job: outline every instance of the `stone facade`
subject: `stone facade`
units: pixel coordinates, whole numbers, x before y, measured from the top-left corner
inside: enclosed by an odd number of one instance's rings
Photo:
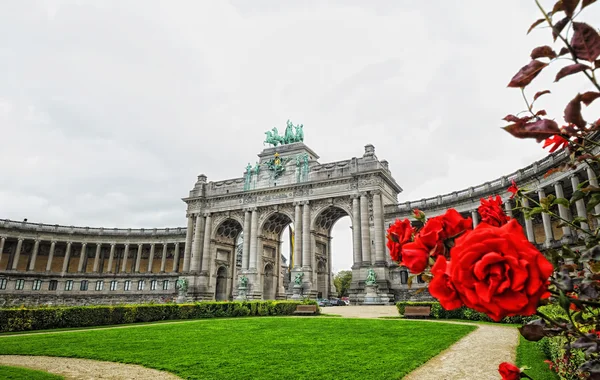
[[[367,145],[362,156],[343,161],[321,164],[317,154],[301,142],[263,149],[255,165],[248,164],[243,177],[213,182],[201,174],[183,201],[187,204],[186,227],[159,229],[111,229],[52,225],[0,220],[0,304],[109,304],[135,302],[164,302],[175,300],[287,299],[299,295],[312,298],[333,296],[335,292],[331,270],[331,228],[341,217],[349,216],[352,227],[353,280],[350,291],[352,303],[363,303],[366,294],[365,283],[369,269],[374,269],[379,296],[382,301],[429,299],[429,293],[417,291],[425,285],[415,277],[409,290],[409,272],[390,260],[385,244],[385,229],[397,218],[410,218],[415,207],[434,217],[452,206],[478,224],[477,208],[480,198],[498,194],[504,199],[508,213],[520,220],[529,239],[543,249],[574,241],[573,232],[538,214],[533,220],[526,220],[515,211],[506,189],[514,179],[520,187],[529,189],[531,196],[540,198],[550,194],[568,198],[581,181],[589,180],[591,185],[598,186],[593,168],[582,166],[574,171],[543,175],[567,159],[565,152],[557,152],[514,173],[476,187],[417,201],[398,203],[397,199],[402,190],[392,176],[387,161],[377,159],[373,145]],[[281,235],[290,225],[294,227],[294,261],[289,273],[281,255]],[[581,200],[569,210],[561,206],[560,213],[566,219],[587,215],[585,205]],[[175,281],[187,279],[187,292],[178,292]],[[599,220],[591,219],[587,227],[596,229]],[[239,282],[243,276],[248,285],[240,292]],[[294,279],[302,274],[301,284],[294,290]],[[596,206],[594,214],[600,214],[600,206]]]

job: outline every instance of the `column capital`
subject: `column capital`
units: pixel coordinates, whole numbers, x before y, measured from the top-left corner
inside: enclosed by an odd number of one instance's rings
[[[368,192],[366,191],[362,191],[359,193],[362,198],[363,196],[366,197],[368,196]]]
[[[378,195],[382,193],[381,190],[377,189],[376,190],[372,190],[371,193],[373,195]]]
[[[54,245],[57,243],[57,240],[53,240],[52,239],[51,244],[55,244]]]
[[[34,242],[38,243],[42,240],[38,237],[36,237],[34,240]]]
[[[72,241],[68,241],[65,243],[69,246],[72,245]]]
[[[151,242],[153,243],[150,243],[151,247],[154,247],[156,243],[155,242]]]
[[[83,247],[87,246],[87,242],[82,242],[82,247]]]
[[[307,200],[306,200],[302,202],[303,206],[304,204],[305,206],[310,204],[311,203]]]
[[[350,197],[352,199],[358,199],[360,198],[360,194],[351,194]]]
[[[19,237],[17,240],[20,242],[23,242],[24,240],[24,238],[23,237]]]
[[[111,248],[116,246],[117,243],[116,242],[112,242],[110,243],[111,247]]]
[[[204,217],[210,217],[212,213],[210,212],[206,212],[201,215]],[[197,215],[200,216],[200,214]]]
[[[301,201],[295,201],[297,202],[293,202],[293,206],[298,207],[302,205],[304,203]]]

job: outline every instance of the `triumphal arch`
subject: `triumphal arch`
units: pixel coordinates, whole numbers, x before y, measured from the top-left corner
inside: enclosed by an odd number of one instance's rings
[[[182,274],[187,280],[187,297],[193,299],[287,299],[300,296],[313,298],[335,296],[331,271],[331,228],[338,219],[347,216],[351,219],[352,242],[353,272],[351,300],[362,303],[366,293],[365,284],[368,274],[374,272],[377,279],[378,293],[384,303],[394,299],[388,267],[390,262],[385,243],[385,205],[397,205],[397,196],[402,190],[391,175],[387,161],[377,159],[373,145],[366,145],[362,156],[336,162],[320,163],[318,154],[304,143],[303,125],[293,125],[289,120],[282,136],[276,128],[265,133],[268,147],[258,154],[258,160],[253,164],[248,163],[242,177],[208,183],[206,175],[199,175],[193,188],[184,200],[187,204],[187,225]],[[282,271],[281,234],[293,224],[292,251],[288,273]]]

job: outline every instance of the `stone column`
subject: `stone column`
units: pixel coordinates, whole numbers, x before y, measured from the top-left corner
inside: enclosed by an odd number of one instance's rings
[[[71,250],[72,246],[72,242],[68,240],[65,252],[65,256],[63,261],[62,272],[63,274],[68,272],[68,268],[70,259]]]
[[[18,262],[20,257],[21,249],[22,251],[23,238],[19,238],[17,244],[15,252],[13,259],[12,268],[12,270],[17,270]]]
[[[302,202],[296,202],[295,207],[295,213],[294,228],[295,226],[294,235],[294,250],[293,254],[294,256],[294,260],[293,269],[297,269],[301,268],[303,264],[302,253],[303,242],[302,233],[303,226],[302,217]]]
[[[558,206],[559,216],[563,219],[567,221],[571,221],[570,210],[564,206],[559,204]],[[565,198],[562,183],[561,181],[556,181],[554,185],[556,196],[558,198]],[[568,240],[572,235],[571,228],[567,225],[562,227],[563,236],[562,240]]]
[[[200,266],[202,261],[203,239],[203,234],[205,227],[205,220],[202,214],[198,213],[196,219],[196,223],[193,241],[192,244],[191,262],[190,269],[191,272],[196,272],[200,271]]]
[[[251,223],[250,245],[249,250],[249,269],[255,271],[257,270],[257,259],[258,237],[258,213],[257,208],[252,208]]]
[[[581,199],[576,202],[577,215],[581,218],[587,218],[587,213],[585,204],[583,199]],[[577,175],[578,174],[573,174],[570,178],[572,183],[573,191],[576,191],[578,187],[579,183],[579,179]],[[583,222],[580,225],[583,230],[589,230],[589,227],[587,223]]]
[[[595,187],[599,187],[598,180],[594,172],[591,167],[588,166],[586,170],[587,170],[587,174],[590,186]],[[595,214],[600,215],[600,204],[599,204],[595,206],[594,211]],[[600,217],[596,217],[596,225],[600,227]]]
[[[140,267],[142,254],[143,244],[138,244],[138,246],[135,264],[134,270],[136,274],[140,272]]]
[[[361,237],[360,218],[360,214],[359,195],[352,195],[352,227],[353,249],[353,259],[354,263],[353,267],[359,267],[362,261],[361,252]]]
[[[55,249],[56,243],[56,241],[52,241],[51,243],[48,260],[46,266],[46,272],[50,272]]]
[[[478,210],[472,210],[471,212],[473,227],[474,229],[479,223],[479,215],[477,211]]]
[[[1,237],[0,240],[0,261],[1,263],[2,259],[5,243],[6,239],[6,237]],[[1,268],[0,268],[1,271],[3,269]]]
[[[188,220],[186,236],[186,241],[184,249],[183,268],[182,272],[188,273],[190,269],[190,263],[191,253],[193,234],[193,214],[188,214],[187,217]]]
[[[178,271],[179,259],[180,252],[179,251],[180,247],[179,246],[179,242],[177,242],[175,243],[174,254],[173,263],[172,272],[176,272]]]
[[[210,257],[210,240],[212,228],[212,217],[210,213],[206,213],[205,228],[203,241],[202,256],[202,266],[201,270],[207,272],[209,271]]]
[[[163,242],[163,248],[161,262],[160,273],[165,273],[166,264],[167,252],[167,243],[165,242]]]
[[[78,264],[78,270],[77,268],[78,273],[82,273],[84,270],[83,266],[84,266],[87,254],[87,243],[82,243],[81,251]]]
[[[310,248],[311,248],[310,237],[310,204],[306,200],[303,206],[302,229],[302,268],[307,269],[311,268],[311,258],[312,254]]]
[[[382,197],[380,190],[373,193],[373,212],[374,216],[375,250],[375,264],[381,265],[385,264],[385,241],[384,237],[385,233],[383,212]]]
[[[101,249],[101,243],[97,243],[96,246],[96,250],[94,262],[93,267],[93,273],[97,273],[99,272],[99,268]]]
[[[523,218],[525,219],[526,233],[528,239],[531,243],[535,243],[535,235],[534,235],[532,219]],[[529,208],[529,202],[527,198],[522,198],[522,203],[524,208]]]
[[[150,252],[149,256],[147,269],[147,273],[152,273],[153,260],[155,252],[155,243],[152,243],[151,245]]]
[[[508,217],[513,218],[513,215],[511,201],[510,199],[506,199],[504,202],[505,207],[505,211]]]
[[[545,242],[544,244],[548,247],[551,245],[553,240],[554,240],[552,228],[551,221],[549,214],[545,213],[542,213],[542,218],[544,230],[545,238]],[[540,201],[544,198],[546,197],[545,192],[543,188],[539,188],[541,189],[538,189],[538,196]]]
[[[251,235],[250,228],[251,230],[251,214],[249,210],[245,210],[244,214],[244,218],[243,233],[244,233],[242,249],[242,270],[247,270],[249,266],[249,251]]]
[[[129,243],[126,243],[124,247],[123,260],[121,270],[122,274],[126,272],[127,264],[129,249]]]
[[[40,240],[38,239],[36,239],[34,244],[31,261],[30,262],[28,270],[31,271],[32,271],[35,269],[35,265],[37,256],[38,253]],[[1,253],[0,255],[1,257]]]
[[[366,191],[360,194],[360,216],[362,248],[362,259],[363,265],[371,266],[371,240],[370,236],[369,215],[369,208],[367,195]]]
[[[117,244],[113,242],[111,245],[108,264],[107,273],[113,273],[113,266],[114,256],[116,245]]]

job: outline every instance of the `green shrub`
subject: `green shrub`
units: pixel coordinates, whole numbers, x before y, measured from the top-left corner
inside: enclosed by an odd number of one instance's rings
[[[285,301],[248,301],[246,302],[199,302],[192,304],[154,304],[132,305],[66,307],[12,308],[0,309],[0,332],[8,332],[63,328],[83,327],[169,320],[209,318],[220,317],[271,316],[292,315],[298,305],[307,303],[308,302]],[[309,301],[308,303],[316,305],[316,301]]]

